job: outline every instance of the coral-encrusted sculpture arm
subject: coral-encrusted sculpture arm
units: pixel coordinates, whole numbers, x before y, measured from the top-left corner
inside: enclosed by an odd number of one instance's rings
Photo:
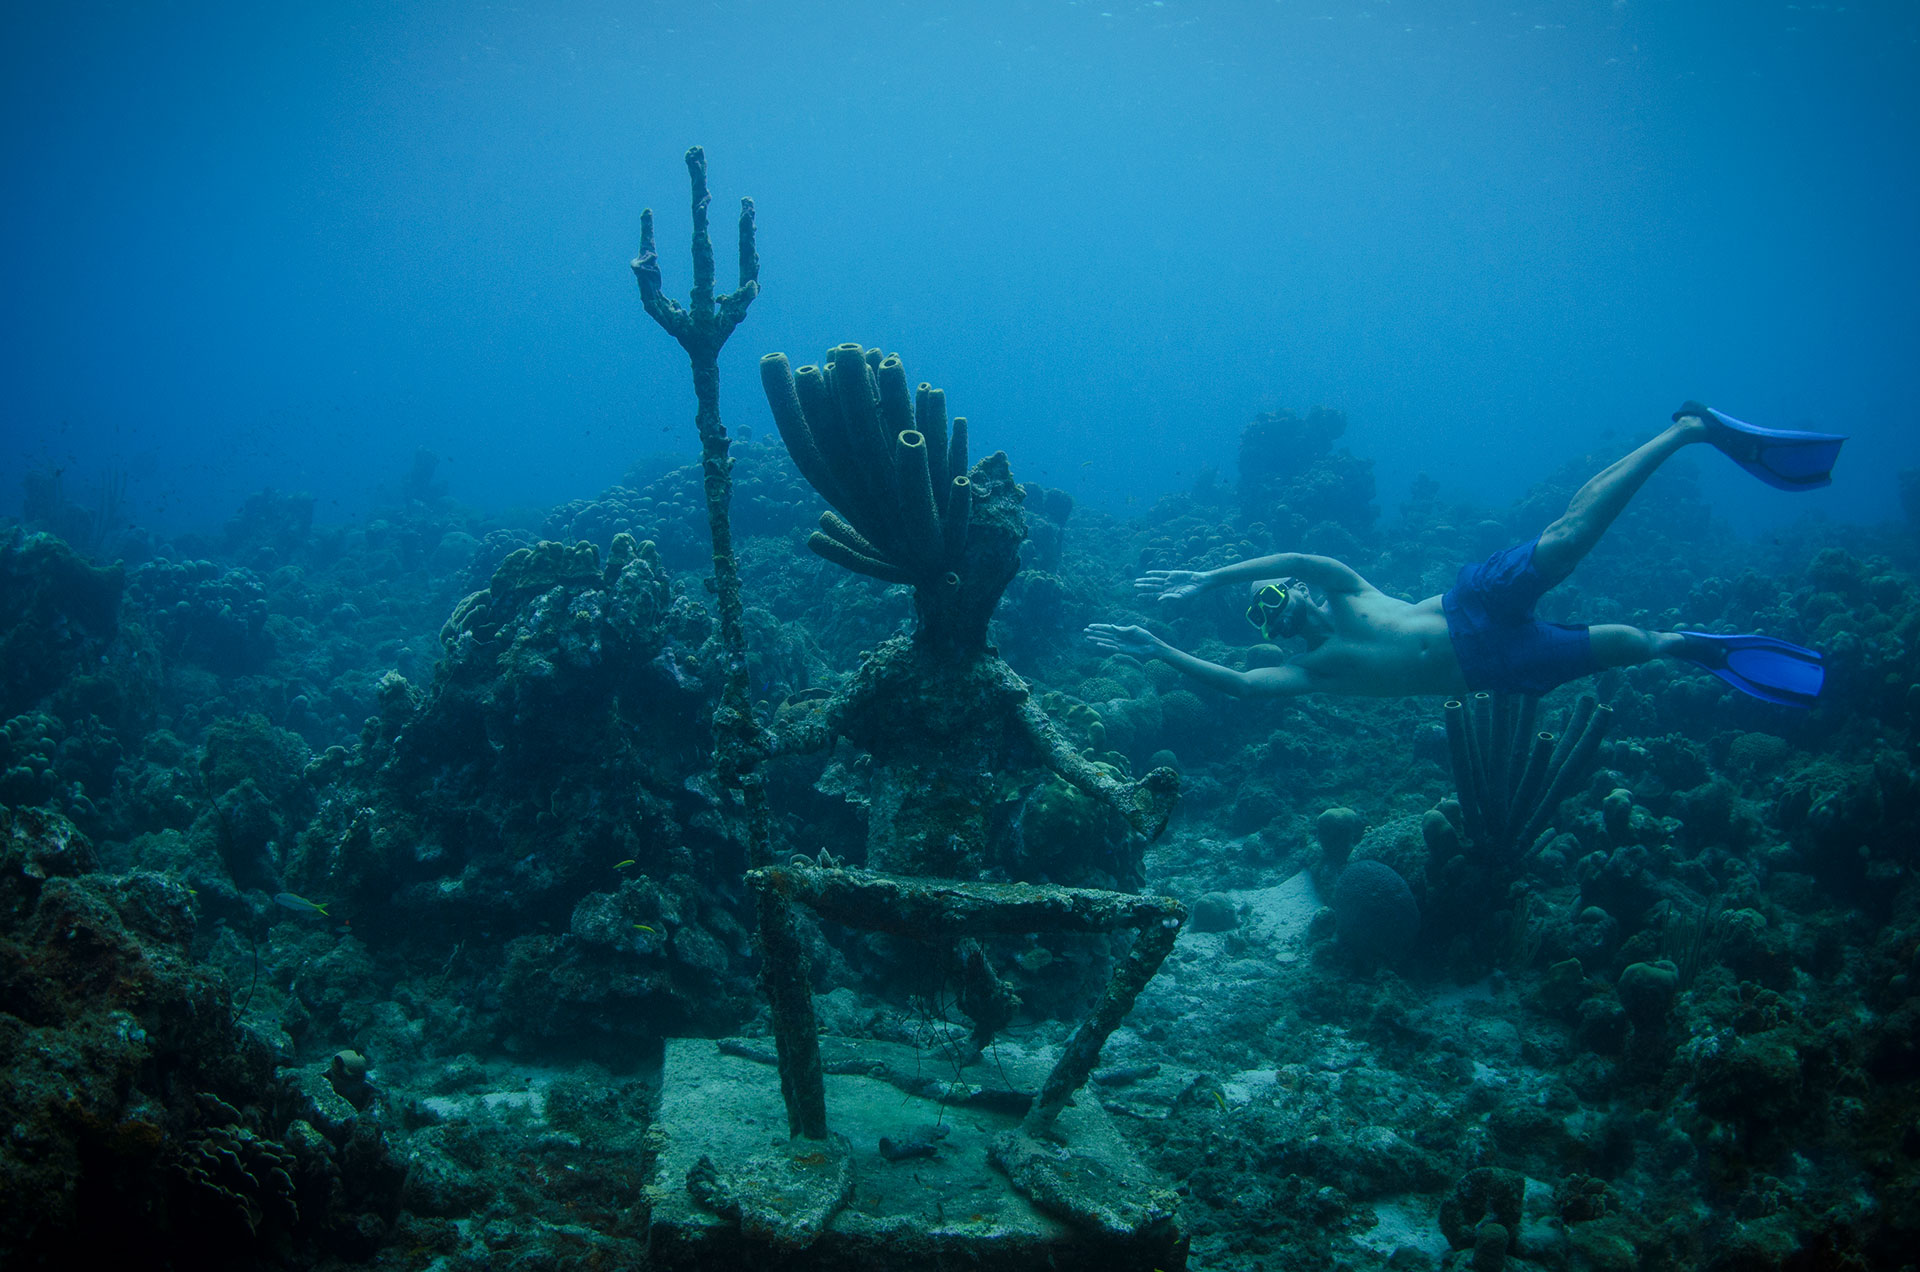
[[[1179,795],[1179,774],[1171,768],[1157,768],[1135,783],[1123,782],[1077,752],[1038,703],[1029,696],[1022,699],[1016,709],[1017,721],[1045,766],[1084,793],[1106,803],[1122,815],[1134,831],[1154,841],[1163,832]]]
[[[662,280],[655,241],[652,209],[643,209],[640,254],[630,263],[639,285],[645,311],[665,330],[684,346],[690,327],[687,311],[674,300],[663,293]]]
[[[830,749],[838,738],[845,735],[849,723],[866,710],[878,691],[878,682],[872,675],[862,674],[802,720],[770,730],[765,734],[768,757],[808,754]]]
[[[738,249],[739,281],[735,291],[720,296],[717,300],[716,326],[719,340],[724,341],[744,317],[751,302],[757,297],[759,260],[755,244],[755,206],[751,197],[742,197],[738,227]]]
[[[692,246],[694,277],[689,306],[684,307],[664,293],[650,209],[643,210],[640,254],[631,262],[646,312],[692,355],[716,356],[757,295],[759,262],[755,242],[755,213],[752,199],[743,197],[739,225],[739,283],[735,291],[716,297],[714,258],[708,220],[709,195],[704,150],[696,145],[685,153],[690,177],[693,225]]]

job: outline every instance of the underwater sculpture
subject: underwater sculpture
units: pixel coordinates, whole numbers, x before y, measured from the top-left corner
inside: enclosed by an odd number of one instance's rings
[[[1012,738],[1024,739],[1044,766],[1122,815],[1132,831],[1153,839],[1163,830],[1179,788],[1176,772],[1161,768],[1130,785],[1075,750],[1020,679],[986,642],[992,612],[1019,566],[1024,489],[1013,482],[1004,452],[968,467],[965,417],[947,424],[943,392],[922,382],[909,402],[901,359],[849,342],[833,349],[823,364],[792,369],[782,354],[762,358],[763,385],[782,437],[801,472],[837,510],[823,514],[809,547],[852,571],[913,587],[917,622],[911,636],[890,639],[864,661],[852,684],[774,735],[775,755],[823,750],[844,736],[876,757],[866,865],[895,878],[804,865],[749,871],[756,894],[799,900],[844,923],[953,947],[963,983],[961,1006],[973,1019],[976,1054],[1011,1008],[1010,995],[992,971],[975,936],[1034,930],[1104,931],[1135,925],[1140,933],[1036,1096],[1021,1131],[995,1147],[995,1159],[1017,1188],[1074,1222],[1120,1233],[1159,1229],[1164,1210],[1090,1207],[1036,1183],[1037,1137],[1046,1135],[1068,1097],[1086,1081],[1103,1044],[1168,953],[1186,914],[1179,904],[1082,889],[972,883],[989,869],[986,814]]]
[[[980,959],[980,977],[993,981],[975,937],[1044,931],[1109,932],[1131,927],[1139,932],[1095,1002],[1062,1047],[1060,1055],[1033,1088],[986,1092],[954,1073],[954,1081],[933,1083],[932,1098],[942,1106],[966,1104],[984,1097],[1005,1102],[1021,1119],[989,1137],[985,1158],[1035,1209],[1071,1226],[1077,1233],[1111,1245],[1109,1266],[1184,1266],[1184,1237],[1173,1196],[1139,1175],[1098,1141],[1083,1142],[1086,1120],[1070,1135],[1058,1123],[1093,1071],[1103,1047],[1171,951],[1188,914],[1185,905],[1171,898],[1033,884],[1004,884],[906,878],[797,862],[748,872],[748,882],[758,893],[776,893],[845,925],[933,945],[958,944]],[[927,1088],[925,1077],[887,1074],[884,1079],[911,1093]],[[866,1056],[853,1062],[853,1070],[881,1078],[885,1068]],[[1043,1251],[1016,1266],[1060,1266],[1056,1252]],[[978,1248],[963,1245],[968,1265],[979,1265]],[[976,1026],[973,1063],[984,1031]],[[843,1205],[849,1188],[841,1189],[833,1206]],[[882,1141],[882,1156],[897,1158]],[[742,1228],[750,1222],[742,1200]]]
[[[721,634],[729,665],[714,723],[716,777],[743,815],[789,1145],[698,1156],[673,1172],[662,1204],[692,1203],[750,1242],[802,1247],[819,1238],[852,1195],[850,1141],[827,1133],[824,1067],[805,959],[790,906],[797,901],[850,923],[955,947],[979,1050],[1011,1012],[1011,992],[994,976],[975,935],[1054,929],[1101,932],[1135,926],[1140,934],[1042,1082],[1021,1097],[1025,1118],[991,1145],[989,1160],[1038,1210],[1105,1238],[1148,1242],[1147,1260],[1167,1263],[1183,1241],[1170,1199],[1091,1155],[1077,1174],[1048,1143],[1072,1094],[1085,1083],[1105,1042],[1170,951],[1186,913],[1177,901],[1040,885],[996,885],[840,871],[827,860],[776,868],[761,762],[776,755],[823,749],[844,735],[877,757],[868,865],[907,874],[979,878],[985,864],[985,812],[1010,739],[1024,738],[1046,767],[1121,813],[1134,831],[1154,838],[1165,827],[1179,784],[1170,768],[1130,785],[1076,752],[986,640],[992,612],[1019,566],[1022,492],[1001,453],[968,467],[964,419],[947,426],[943,396],[925,384],[909,408],[901,362],[851,344],[835,350],[825,372],[768,358],[762,370],[782,436],[802,473],[840,512],[825,515],[813,549],[849,569],[915,587],[916,629],[868,656],[851,686],[775,736],[763,731],[750,713],[738,570],[731,547],[728,439],[719,415],[717,354],[758,291],[751,200],[742,200],[739,289],[715,297],[703,153],[686,153],[693,194],[695,282],[689,308],[663,296],[650,212],[643,216],[642,253],[632,264],[647,312],[685,348],[693,368]],[[699,1219],[655,1214],[656,1254],[710,1238]]]
[[[959,878],[979,877],[988,866],[985,811],[993,802],[993,772],[1003,765],[1009,739],[1024,739],[1045,767],[1120,813],[1134,831],[1153,839],[1163,829],[1177,793],[1178,775],[1168,768],[1129,784],[1077,752],[1034,700],[1027,686],[987,643],[988,622],[1019,565],[1024,489],[1014,482],[1004,452],[968,467],[966,418],[947,419],[944,392],[923,382],[912,394],[899,356],[843,343],[820,364],[793,369],[781,353],[761,359],[762,381],[779,430],[799,470],[832,506],[808,544],[818,554],[860,574],[912,586],[917,623],[911,636],[888,640],[865,661],[851,685],[775,736],[776,755],[824,750],[843,736],[875,755],[877,763],[869,827],[869,867],[901,873]]]
[[[1019,566],[1023,495],[1001,453],[969,467],[964,419],[946,425],[943,395],[925,385],[908,408],[902,364],[851,344],[796,378],[778,357],[762,367],[782,436],[802,473],[839,510],[824,517],[813,549],[851,570],[915,587],[916,629],[867,657],[852,685],[776,735],[762,731],[751,713],[739,576],[731,545],[728,439],[719,415],[717,354],[758,291],[752,201],[742,200],[739,288],[715,297],[703,152],[687,152],[693,196],[695,281],[688,308],[663,296],[649,212],[643,218],[642,251],[632,264],[647,312],[684,347],[692,364],[726,676],[713,724],[717,782],[743,815],[788,1145],[750,1147],[712,1139],[712,1118],[685,1119],[673,1149],[693,1156],[664,1168],[651,1237],[657,1258],[700,1265],[735,1240],[734,1256],[809,1245],[823,1236],[852,1197],[854,1145],[826,1125],[826,1070],[793,902],[859,926],[904,934],[953,949],[977,1056],[1017,1002],[993,971],[976,935],[1054,929],[1100,932],[1136,926],[1139,935],[1047,1074],[1018,1097],[1024,1116],[989,1144],[985,1160],[1037,1211],[1107,1243],[1123,1242],[1140,1266],[1180,1265],[1185,1242],[1172,1199],[1095,1144],[1060,1151],[1061,1115],[1096,1064],[1101,1048],[1170,951],[1186,913],[1177,901],[1049,886],[997,885],[852,873],[803,861],[775,868],[762,762],[776,755],[823,749],[845,735],[877,758],[868,865],[909,874],[979,878],[986,864],[985,812],[1011,740],[1024,738],[1045,766],[1122,814],[1133,831],[1155,838],[1166,825],[1179,784],[1167,768],[1131,785],[1076,751],[987,642],[988,621]],[[1020,1258],[1011,1230],[955,1238],[971,1261],[981,1240]],[[899,1232],[862,1232],[858,1220],[837,1238],[900,1252]],[[670,1044],[663,1121],[692,1084],[671,1079],[679,1051]],[[1034,1256],[1054,1264],[1059,1249],[1043,1239]]]
[[[1135,927],[1141,934],[1119,965],[1095,1009],[1079,1026],[1028,1110],[1021,1128],[1029,1135],[1045,1136],[1069,1099],[1091,1073],[1101,1047],[1168,954],[1187,915],[1186,907],[1173,899],[1048,885],[967,883],[945,880],[919,880],[798,864],[749,872],[749,883],[757,889],[775,891],[849,927],[878,931],[923,942],[955,941],[983,935],[1054,931],[1103,932]]]

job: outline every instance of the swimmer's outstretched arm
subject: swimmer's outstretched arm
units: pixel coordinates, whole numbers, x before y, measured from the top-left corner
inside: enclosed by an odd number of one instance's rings
[[[1347,565],[1333,558],[1303,553],[1279,553],[1250,559],[1208,571],[1166,570],[1150,571],[1135,579],[1136,592],[1162,601],[1184,599],[1221,587],[1287,576],[1298,578],[1327,593],[1338,594],[1369,590],[1371,585]]]
[[[1140,627],[1093,624],[1085,628],[1086,639],[1105,652],[1125,654],[1143,660],[1160,659],[1200,683],[1236,697],[1290,697],[1314,691],[1310,675],[1303,668],[1290,664],[1242,672],[1217,664],[1178,649]]]

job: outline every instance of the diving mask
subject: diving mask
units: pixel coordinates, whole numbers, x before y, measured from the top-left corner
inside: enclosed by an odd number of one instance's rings
[[[1253,602],[1246,611],[1246,616],[1266,640],[1272,641],[1288,634],[1286,617],[1292,598],[1289,590],[1275,583],[1270,583],[1261,587],[1254,595]]]

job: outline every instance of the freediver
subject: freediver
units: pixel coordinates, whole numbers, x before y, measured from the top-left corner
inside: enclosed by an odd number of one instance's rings
[[[1493,692],[1536,694],[1599,671],[1668,658],[1694,663],[1754,697],[1789,706],[1811,706],[1825,682],[1821,653],[1766,636],[1650,631],[1624,624],[1567,625],[1542,621],[1533,614],[1540,597],[1569,576],[1658,467],[1686,445],[1711,443],[1756,476],[1782,490],[1805,490],[1827,485],[1844,436],[1759,428],[1691,400],[1674,413],[1672,426],[1589,480],[1541,536],[1462,567],[1451,590],[1413,604],[1385,594],[1337,559],[1301,553],[1276,553],[1208,571],[1154,570],[1135,580],[1136,592],[1167,603],[1225,587],[1248,585],[1252,601],[1246,615],[1266,640],[1300,637],[1308,648],[1283,664],[1240,671],[1198,658],[1135,626],[1091,624],[1084,634],[1099,649],[1166,662],[1197,681],[1235,696],[1288,697],[1311,693],[1380,696]]]

